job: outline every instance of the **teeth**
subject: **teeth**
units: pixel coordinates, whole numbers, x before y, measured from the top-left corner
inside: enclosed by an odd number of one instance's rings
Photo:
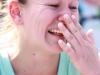
[[[61,33],[61,31],[56,29],[52,29],[51,31],[50,29],[50,32],[57,33]]]

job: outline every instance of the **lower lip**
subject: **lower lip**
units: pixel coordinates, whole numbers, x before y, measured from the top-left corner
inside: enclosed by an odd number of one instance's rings
[[[59,39],[61,39],[65,41],[67,44],[67,41],[64,36],[63,34],[51,33],[49,33],[49,34],[54,36]]]
[[[63,37],[63,34],[54,33],[52,34],[58,36]]]
[[[48,32],[50,33],[50,34],[58,37],[63,38],[63,34],[53,33]]]

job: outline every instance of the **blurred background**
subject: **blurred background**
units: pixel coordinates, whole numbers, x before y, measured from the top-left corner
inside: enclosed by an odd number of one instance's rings
[[[80,23],[83,27],[83,28],[85,31],[86,33],[89,29],[93,29],[94,30],[94,34],[93,32],[95,42],[98,48],[98,52],[100,53],[100,0],[80,0],[79,8],[80,18]]]

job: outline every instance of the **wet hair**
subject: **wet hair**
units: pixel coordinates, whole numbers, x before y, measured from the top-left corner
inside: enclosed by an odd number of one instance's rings
[[[9,14],[8,9],[8,1],[10,0],[0,0],[0,49],[5,48],[10,46],[14,46],[14,43],[15,45],[17,38],[18,40],[17,28],[13,22]],[[18,0],[18,2],[24,5],[26,4],[26,0]]]

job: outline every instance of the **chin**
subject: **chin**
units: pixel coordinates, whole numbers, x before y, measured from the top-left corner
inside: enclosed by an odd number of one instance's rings
[[[52,47],[51,49],[53,53],[60,53],[64,50],[59,46],[55,46],[57,47]]]

